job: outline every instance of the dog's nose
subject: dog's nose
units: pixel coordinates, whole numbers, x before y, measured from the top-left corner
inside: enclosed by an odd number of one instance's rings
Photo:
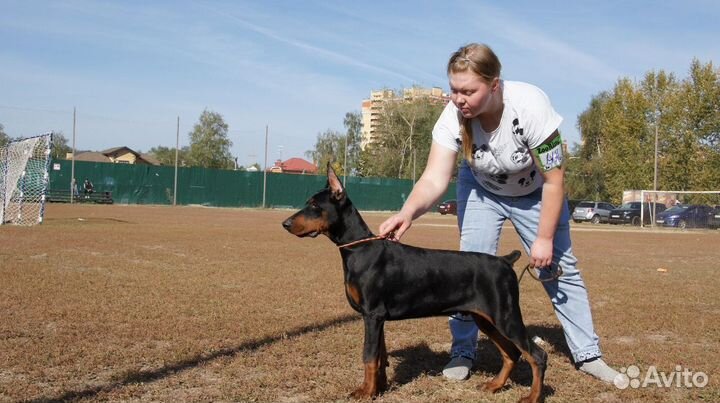
[[[282,226],[287,230],[289,230],[292,225],[292,220],[289,218],[282,223]]]

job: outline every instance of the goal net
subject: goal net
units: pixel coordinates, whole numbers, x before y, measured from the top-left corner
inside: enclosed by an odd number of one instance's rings
[[[48,172],[52,139],[52,134],[48,133],[39,136],[21,140],[13,141],[0,149],[0,224],[33,225],[42,222],[44,212],[45,196],[49,178]]]
[[[645,216],[641,222],[645,226],[673,227],[682,229],[689,228],[708,228],[712,229],[720,227],[720,190],[706,191],[659,191],[643,190],[640,195],[644,207],[640,213]]]

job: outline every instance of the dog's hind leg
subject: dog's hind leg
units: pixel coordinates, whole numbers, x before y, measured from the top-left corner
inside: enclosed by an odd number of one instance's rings
[[[529,351],[525,352],[524,350],[522,353],[524,358],[530,363],[533,375],[533,378],[530,395],[529,395],[520,400],[523,403],[536,403],[541,397],[548,357],[547,353],[532,340],[528,338],[527,343],[529,347]]]
[[[387,382],[385,366],[387,362],[387,355],[385,350],[384,335],[384,319],[368,316],[364,316],[365,332],[365,338],[363,350],[364,376],[364,380],[360,387],[353,392],[350,396],[356,399],[368,399],[378,395],[386,387]]]
[[[499,373],[493,379],[486,383],[481,388],[484,390],[494,393],[501,389],[505,384],[511,373],[521,354],[515,345],[497,329],[493,323],[483,314],[475,313],[471,313],[479,329],[489,337],[496,346],[500,352],[503,360],[503,365]]]
[[[507,330],[511,327],[506,327],[505,332],[510,340],[528,363],[530,365],[533,377],[530,394],[520,399],[520,403],[536,403],[540,401],[542,394],[545,372],[547,365],[547,353],[528,337],[527,331],[520,318],[513,321],[512,331]]]

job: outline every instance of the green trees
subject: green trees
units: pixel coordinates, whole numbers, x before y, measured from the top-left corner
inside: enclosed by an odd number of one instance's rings
[[[324,132],[318,134],[314,149],[310,151],[306,152],[306,156],[312,160],[319,168],[319,174],[324,173],[327,169],[328,162],[331,162],[333,168],[338,175],[346,175],[342,162],[344,151],[345,136],[341,133],[335,130],[328,129]]]
[[[163,146],[157,146],[150,149],[149,153],[155,156],[155,157],[162,165],[173,166],[175,165],[176,149]],[[190,148],[188,146],[184,146],[178,150],[178,166],[184,166],[188,165],[189,160],[188,156]]]
[[[230,151],[232,144],[228,137],[228,126],[224,121],[222,116],[218,113],[209,111],[206,109],[202,113],[192,132],[189,133],[190,141],[189,151],[187,156],[189,165],[210,168],[230,169],[234,167],[234,161]]]
[[[190,146],[184,146],[178,150],[178,166],[196,166],[208,168],[231,169],[235,168],[234,160],[230,152],[232,144],[228,137],[228,127],[221,114],[206,110],[201,113],[199,120],[194,126],[193,131],[189,133]],[[175,165],[176,151],[175,147],[168,147],[159,145],[148,150],[161,164],[171,166]]]
[[[4,131],[4,127],[1,123],[0,126],[0,147],[2,147],[4,146],[11,141],[11,139]]]
[[[65,159],[68,153],[72,152],[71,146],[68,146],[68,141],[61,131],[53,131],[53,143],[51,151],[51,157],[55,159]],[[10,142],[14,140],[19,140],[23,137],[13,138],[11,137],[4,132],[4,126],[0,123],[0,148],[6,145]]]
[[[379,118],[378,141],[369,144],[360,154],[360,161],[358,165],[358,175],[363,176],[378,176],[413,179],[420,176],[426,164],[430,148],[432,129],[444,107],[443,103],[434,101],[429,98],[420,97],[409,100],[387,102]]]
[[[568,190],[571,198],[588,198],[608,200],[619,203],[624,190],[641,189],[676,190],[712,190],[720,188],[720,70],[714,68],[712,63],[703,64],[694,59],[690,68],[689,77],[681,80],[663,71],[647,73],[639,84],[626,78],[619,79],[612,90],[594,96],[588,107],[578,118],[578,127],[581,133],[582,145],[572,152],[567,166]],[[657,183],[655,183],[655,149],[657,137]]]
[[[332,162],[333,168],[337,174],[341,176],[345,175],[356,174],[357,170],[357,163],[361,151],[360,147],[361,135],[362,121],[360,113],[356,112],[347,112],[344,119],[344,125],[347,131],[344,135],[338,131],[329,129],[322,133],[318,133],[314,149],[306,152],[306,156],[316,163],[319,169],[320,174],[326,173],[328,162]]]
[[[53,159],[66,159],[67,154],[72,152],[72,148],[68,145],[68,141],[62,132],[53,132],[52,141],[53,143],[52,147],[51,156]]]
[[[346,129],[345,141],[347,141],[347,148],[343,158],[344,170],[347,170],[347,174],[357,174],[357,169],[361,151],[362,129],[362,115],[358,112],[349,112],[345,114],[344,125]]]
[[[404,94],[402,98],[389,98],[384,102],[377,116],[377,141],[367,145],[365,149],[361,149],[362,117],[358,112],[347,113],[344,120],[345,134],[330,129],[318,135],[314,149],[307,152],[306,156],[318,164],[321,173],[323,173],[328,161],[333,161],[333,167],[339,175],[343,175],[347,173],[355,176],[378,177],[413,178],[420,175],[426,164],[431,142],[431,132],[435,122],[443,110],[444,104],[428,96],[408,96],[402,91],[387,91],[391,93]]]

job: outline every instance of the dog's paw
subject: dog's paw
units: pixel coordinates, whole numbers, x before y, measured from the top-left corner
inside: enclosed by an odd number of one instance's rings
[[[499,383],[494,380],[492,380],[482,384],[479,388],[480,390],[491,393],[496,393],[505,385]]]
[[[538,398],[532,398],[531,394],[527,396],[525,396],[520,399],[519,399],[518,403],[538,403],[540,399]]]
[[[371,400],[374,396],[377,393],[373,393],[373,391],[368,388],[363,384],[357,389],[351,393],[349,397],[356,400]]]

